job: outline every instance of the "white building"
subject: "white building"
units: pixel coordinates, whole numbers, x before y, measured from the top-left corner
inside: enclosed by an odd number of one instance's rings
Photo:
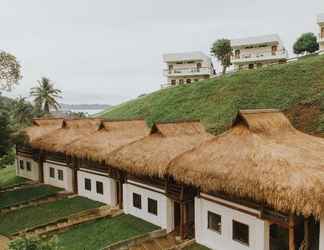
[[[251,69],[258,68],[273,64],[281,63],[285,63],[288,58],[288,54],[279,36],[275,34],[269,35],[255,37],[251,37],[240,39],[235,39],[231,40],[231,45],[233,49],[233,55],[231,60],[236,70],[247,69]]]
[[[320,28],[319,38],[320,50],[323,54],[324,52],[324,14],[319,14],[317,18],[317,22]]]
[[[16,175],[27,179],[35,181],[39,181],[39,168],[38,164],[33,158],[29,156],[25,156],[19,155],[17,153],[16,160]]]
[[[166,84],[163,84],[162,87],[167,87],[184,84],[188,84],[194,82],[211,78],[215,73],[212,62],[210,57],[201,52],[188,52],[186,53],[176,53],[164,54],[163,57],[164,63],[166,63],[167,67],[164,71],[164,75],[166,76],[167,80]]]

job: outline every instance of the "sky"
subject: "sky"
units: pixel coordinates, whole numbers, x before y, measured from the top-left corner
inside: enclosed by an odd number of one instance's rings
[[[270,1],[262,0],[111,0],[0,0],[0,49],[14,54],[22,65],[23,78],[11,93],[1,93],[11,97],[23,96],[28,97],[30,88],[36,85],[38,80],[44,76],[50,78],[63,93],[62,103],[85,103],[116,104],[159,89],[161,84],[166,82],[162,72],[165,67],[162,60],[162,53],[201,51],[209,54],[211,43],[220,38],[237,38],[278,33],[292,56],[292,46],[297,37],[304,32],[319,32],[316,22],[316,15],[324,11],[324,0],[274,0]]]

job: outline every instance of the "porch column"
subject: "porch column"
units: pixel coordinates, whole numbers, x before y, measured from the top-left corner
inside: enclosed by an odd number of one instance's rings
[[[289,232],[289,250],[296,250],[295,245],[294,228],[294,216],[291,214],[289,217],[289,230],[288,228]]]
[[[44,183],[44,174],[43,161],[43,157],[41,156],[39,156],[38,163],[39,181],[40,183]]]
[[[123,209],[123,182],[120,180],[118,180],[117,183],[118,187],[117,189],[118,191],[117,190],[118,205],[120,209]]]
[[[305,218],[304,223],[304,238],[305,246],[305,250],[309,250],[309,219],[307,218]]]
[[[185,204],[182,202],[180,202],[180,235],[181,239],[185,239],[185,210],[186,210],[185,208]]]

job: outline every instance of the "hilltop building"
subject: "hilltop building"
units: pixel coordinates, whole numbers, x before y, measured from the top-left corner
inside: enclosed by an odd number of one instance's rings
[[[318,14],[317,21],[317,22],[320,28],[319,39],[320,49],[321,53],[324,53],[324,13],[319,15]]]
[[[167,79],[167,83],[162,85],[162,88],[184,84],[190,84],[190,83],[211,78],[215,73],[212,62],[210,57],[201,52],[188,52],[184,53],[178,53],[164,54],[163,59],[167,66],[167,69],[164,69],[164,74]]]
[[[263,36],[251,37],[240,39],[235,39],[231,40],[231,45],[233,49],[233,55],[231,61],[233,63],[235,70],[250,69],[258,68],[273,64],[282,63],[286,62],[288,58],[288,54],[279,36],[275,34],[271,35],[267,35]]]

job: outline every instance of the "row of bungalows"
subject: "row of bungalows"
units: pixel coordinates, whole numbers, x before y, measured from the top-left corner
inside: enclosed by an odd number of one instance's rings
[[[27,139],[24,144],[17,146],[17,174],[35,180],[63,188],[71,192],[114,206],[119,206],[124,212],[148,221],[170,232],[175,232],[183,238],[195,237],[196,241],[213,249],[240,250],[291,250],[295,249],[324,250],[324,139],[308,135],[296,130],[282,112],[275,110],[248,110],[239,112],[231,128],[219,136],[210,135],[198,121],[189,121],[165,123],[157,123],[148,128],[144,120],[112,121],[97,119],[66,120],[60,119],[39,119],[34,121],[34,125],[24,131]],[[32,166],[31,170],[27,170],[27,165]]]

